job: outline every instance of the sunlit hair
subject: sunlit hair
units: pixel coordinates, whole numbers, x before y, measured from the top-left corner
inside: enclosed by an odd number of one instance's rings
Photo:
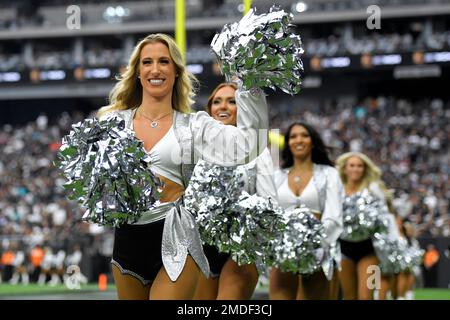
[[[236,84],[231,82],[223,82],[225,83],[220,83],[212,92],[208,99],[207,104],[205,108],[209,115],[210,114],[211,116],[211,110],[213,102],[215,96],[219,90],[225,87],[230,87],[234,89],[234,90],[238,90],[238,88]]]
[[[382,171],[368,156],[362,153],[358,152],[347,152],[338,157],[336,161],[337,168],[339,172],[342,181],[345,186],[347,183],[347,177],[345,173],[345,169],[347,162],[350,158],[355,157],[359,158],[364,164],[364,170],[363,177],[358,188],[358,191],[362,190],[368,187],[372,183],[377,183],[380,188],[383,192],[385,196],[388,203],[392,200],[392,194],[387,189],[384,183],[381,179]]]
[[[139,107],[142,102],[142,93],[143,89],[138,75],[141,51],[147,44],[160,42],[168,47],[171,58],[175,66],[175,73],[179,76],[175,80],[172,96],[172,106],[175,110],[186,113],[192,112],[190,108],[194,101],[193,100],[197,89],[198,81],[192,73],[187,70],[180,51],[173,38],[165,34],[158,33],[149,35],[140,41],[135,47],[131,55],[125,72],[116,78],[119,80],[109,94],[109,105],[100,109],[97,115],[99,117],[115,110],[120,110],[133,109]]]

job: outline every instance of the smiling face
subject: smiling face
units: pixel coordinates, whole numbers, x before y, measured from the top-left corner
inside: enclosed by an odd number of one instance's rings
[[[164,44],[160,42],[146,44],[141,50],[139,66],[139,72],[140,80],[144,93],[154,98],[162,98],[168,95],[172,96],[173,88],[175,81],[176,70],[175,65],[170,55],[168,47]]]
[[[355,156],[348,158],[346,162],[344,172],[347,178],[347,181],[357,184],[360,183],[364,175],[365,168],[365,164],[364,163],[359,157]]]
[[[313,146],[311,137],[307,129],[300,125],[296,125],[291,128],[289,136],[288,145],[289,143],[290,150],[294,158],[305,158],[311,156],[312,148]]]
[[[217,91],[212,100],[211,109],[211,116],[215,119],[220,121],[226,125],[232,125],[236,126],[237,122],[237,109],[235,97],[235,89],[229,86],[224,86]]]

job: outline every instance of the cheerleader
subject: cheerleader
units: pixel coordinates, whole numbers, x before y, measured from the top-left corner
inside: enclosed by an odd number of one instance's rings
[[[38,280],[38,285],[45,285],[47,282],[47,278],[49,278],[51,274],[51,270],[53,261],[54,259],[54,255],[51,247],[47,246],[44,249],[44,256],[42,261],[41,266],[40,274]]]
[[[152,158],[152,170],[164,183],[159,206],[152,210],[143,213],[139,221],[133,224],[127,224],[115,229],[115,236],[112,261],[112,268],[119,299],[192,299],[200,270],[209,276],[209,265],[202,249],[200,238],[193,218],[183,206],[183,195],[196,161],[201,157],[210,163],[226,166],[248,163],[258,155],[257,145],[258,129],[268,129],[267,107],[264,94],[260,91],[236,91],[236,102],[239,107],[237,118],[237,127],[224,125],[213,119],[205,112],[189,113],[194,93],[193,86],[196,80],[184,65],[180,51],[172,38],[163,34],[152,34],[140,41],[136,46],[129,60],[127,69],[110,93],[110,105],[99,110],[98,116],[102,118],[108,115],[115,115],[125,120],[125,125],[133,131],[138,139],[142,140],[145,149]],[[221,145],[221,150],[214,149],[214,145]]]
[[[340,239],[340,243],[342,255],[342,268],[339,274],[339,279],[343,294],[344,300],[368,300],[373,299],[373,294],[375,287],[368,286],[368,279],[372,274],[369,270],[370,267],[379,265],[379,260],[377,256],[373,245],[371,235],[367,239],[357,242]],[[385,199],[391,196],[381,180],[381,171],[366,155],[356,152],[350,152],[342,155],[337,160],[337,165],[342,181],[344,184],[346,197],[350,197],[353,195],[366,189],[381,202],[383,208],[380,214],[388,211]],[[388,219],[389,239],[393,240],[398,239],[398,232],[396,233],[394,216],[391,214],[384,216]],[[389,279],[385,279],[385,286],[389,287]]]
[[[414,300],[414,293],[413,291],[416,280],[416,277],[420,277],[420,265],[414,265],[411,269],[402,271],[397,275],[396,284],[396,292],[397,294],[395,298],[401,300]],[[397,221],[401,237],[404,239],[402,240],[407,242],[408,247],[412,248],[415,250],[420,250],[420,246],[419,243],[415,237],[415,231],[414,226],[410,223],[405,221],[400,218],[397,218]]]
[[[51,279],[49,283],[50,286],[55,286],[61,283],[61,278],[62,280],[65,274],[64,263],[66,257],[66,253],[64,250],[60,249],[53,256],[51,271]]]
[[[211,270],[211,276],[208,280],[203,274],[200,275],[194,299],[209,300],[247,300],[251,298],[258,281],[258,272],[255,264],[241,265],[240,267],[236,262],[232,260],[228,254],[220,253],[215,246],[205,245],[204,247],[206,256],[209,262]],[[242,178],[245,182],[244,190],[250,194],[257,194],[263,197],[270,197],[275,200],[277,199],[276,191],[273,179],[273,165],[271,156],[269,150],[266,148],[259,157],[248,164],[242,166],[245,177]],[[220,83],[213,91],[208,100],[206,108],[207,112],[215,119],[221,121],[223,124],[236,126],[237,114],[238,109],[236,103],[235,95],[238,88],[235,83]]]
[[[396,299],[397,293],[397,285],[398,273],[395,271],[387,271],[380,268],[381,273],[381,277],[380,288],[378,291],[378,300]],[[397,224],[397,214],[392,204],[392,198],[390,193],[386,193],[387,197],[386,198],[382,192],[378,195],[382,199],[386,199],[387,209],[391,214],[384,217],[388,218],[388,236],[390,240],[399,243],[401,239],[400,233]]]
[[[16,285],[19,283],[20,278],[21,278],[24,285],[28,285],[29,284],[29,280],[28,267],[27,269],[28,262],[24,250],[23,245],[18,246],[18,250],[15,254],[15,256],[12,264],[14,268],[14,273],[10,281],[11,284]]]
[[[337,299],[338,289],[337,275],[334,268],[339,267],[340,253],[337,241],[342,231],[342,211],[343,189],[337,170],[333,167],[333,163],[329,158],[326,147],[317,131],[309,125],[304,123],[294,123],[289,127],[285,136],[286,145],[282,153],[283,164],[282,169],[275,173],[275,183],[277,188],[279,203],[284,209],[288,210],[298,207],[303,204],[309,208],[324,225],[326,237],[324,247],[323,269],[309,275],[302,275],[284,272],[276,268],[272,269],[270,275],[270,299]]]

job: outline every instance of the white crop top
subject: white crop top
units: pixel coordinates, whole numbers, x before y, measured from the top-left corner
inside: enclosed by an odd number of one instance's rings
[[[227,126],[214,119],[204,111],[192,113],[189,122],[189,127],[182,127],[178,129],[189,130],[189,134],[180,138],[187,138],[185,142],[191,144],[193,148],[182,152],[182,147],[178,142],[178,130],[174,124],[163,138],[147,153],[155,160],[150,169],[156,173],[183,186],[182,162],[187,165],[186,159],[194,160],[194,164],[199,159],[203,159],[210,163],[225,166],[233,166],[248,163],[257,157],[266,146],[265,138],[258,142],[259,130],[268,130],[268,109],[265,95],[262,90],[248,91],[237,89],[235,96],[238,107],[237,120],[237,126]],[[100,119],[109,116],[117,116],[123,119],[127,128],[133,129],[133,121],[135,110],[126,109],[124,110],[114,110],[103,114]],[[184,115],[176,110],[174,116],[175,121]],[[183,153],[183,159],[179,158]]]
[[[309,208],[313,213],[321,213],[321,220],[324,225],[326,236],[326,242],[331,245],[336,242],[343,230],[343,221],[342,208],[344,196],[344,190],[337,170],[331,166],[314,164],[313,176],[298,198],[288,186],[288,170],[284,169],[276,171],[274,175],[275,179],[275,183],[278,189],[278,194],[279,204],[286,210],[293,209],[302,204]],[[322,201],[323,205],[320,204]]]
[[[296,196],[290,188],[288,184],[288,179],[285,179],[279,188],[278,191],[279,204],[285,209],[292,209],[297,207],[303,204],[307,207],[314,212],[321,213],[320,205],[319,200],[319,196],[316,188],[314,184],[312,176],[310,180],[302,192],[300,196]]]
[[[169,130],[153,147],[150,151],[146,150],[152,159],[152,164],[150,168],[154,173],[170,180],[178,184],[183,185],[181,167],[181,156],[180,158],[181,151],[180,146],[174,132],[173,123]],[[132,120],[130,123],[130,129],[134,131],[133,120],[137,109],[134,109],[132,115]],[[173,110],[176,114],[177,111]],[[173,118],[175,119],[175,113]]]

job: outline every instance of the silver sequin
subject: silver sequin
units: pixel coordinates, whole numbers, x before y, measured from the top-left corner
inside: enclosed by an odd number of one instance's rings
[[[250,195],[243,190],[244,182],[244,176],[242,166],[234,167],[225,167],[209,164],[201,159],[197,164],[188,187],[185,193],[185,206],[195,216],[202,239],[205,243],[216,246],[220,252],[230,253],[232,259],[241,265],[250,263],[261,262],[270,243],[276,236],[278,231],[283,228],[283,218],[282,209],[274,204],[270,198],[264,198],[257,195]]]
[[[102,225],[117,227],[124,223],[132,223],[138,220],[142,212],[152,209],[158,202],[162,183],[149,169],[152,161],[150,157],[146,154],[142,144],[129,129],[125,128],[125,121],[119,117],[111,116],[101,121],[94,118],[85,120],[73,125],[69,134],[63,138],[62,145],[58,154],[58,159],[54,164],[61,170],[68,181],[64,186],[70,194],[69,198],[82,204],[87,210],[83,217],[84,220]]]
[[[412,271],[414,267],[421,265],[424,253],[424,250],[410,246],[405,239],[395,240],[389,238],[387,233],[376,233],[373,238],[373,245],[377,256],[380,261],[380,268],[383,273],[388,274],[396,274],[400,272]]]
[[[233,75],[241,79],[244,89],[260,88],[267,87],[275,90],[275,86],[290,94],[297,94],[300,90],[303,67],[301,56],[304,52],[300,36],[293,33],[291,28],[292,14],[287,13],[274,5],[267,14],[255,15],[256,10],[252,9],[238,22],[225,25],[220,33],[216,34],[212,41],[211,46],[219,61],[221,66],[222,73],[230,80]]]
[[[322,267],[325,252],[323,245],[326,235],[323,225],[306,206],[302,206],[285,212],[285,227],[279,233],[279,237],[272,242],[270,250],[267,259],[270,264],[285,272],[290,272],[304,274],[310,274],[316,272]]]
[[[340,237],[341,239],[349,241],[362,241],[370,238],[377,232],[382,232],[387,230],[388,222],[384,217],[387,211],[386,205],[379,199],[372,194],[367,188],[350,196],[346,196],[344,200],[343,209],[344,230]]]

